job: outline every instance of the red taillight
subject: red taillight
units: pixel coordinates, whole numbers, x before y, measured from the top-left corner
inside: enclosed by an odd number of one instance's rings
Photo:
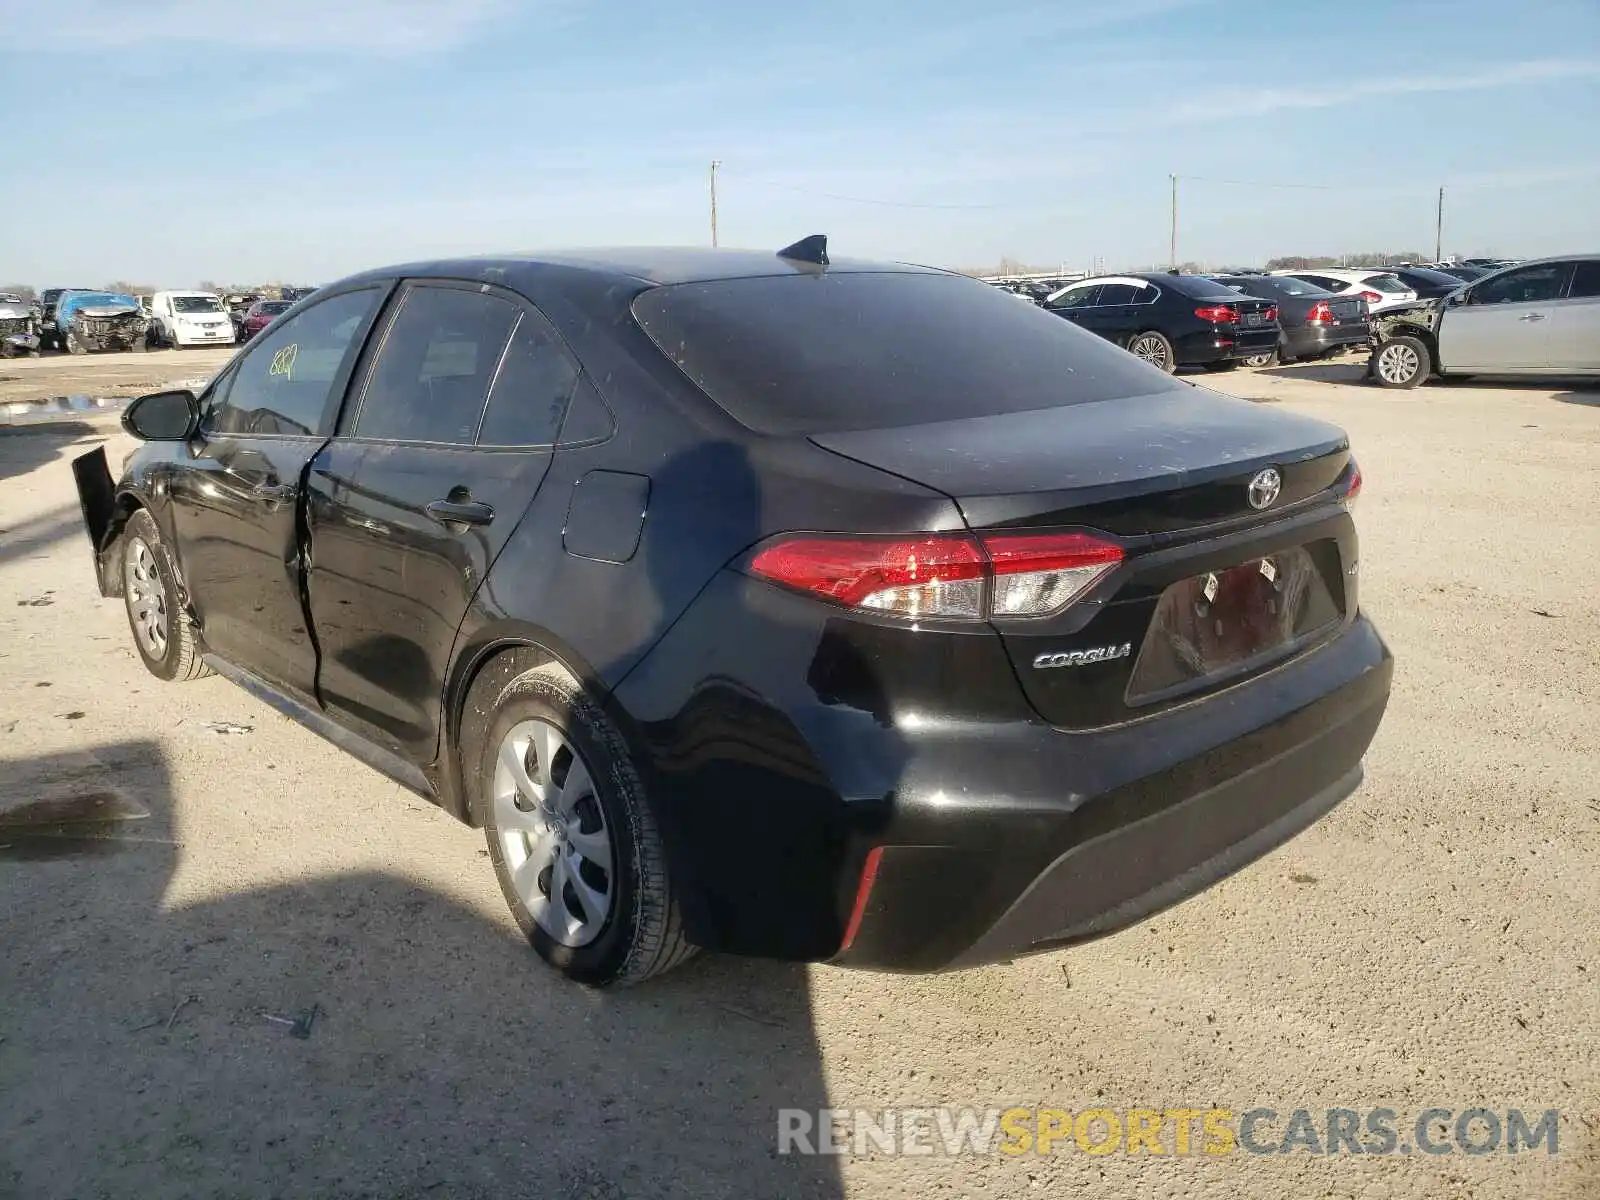
[[[1306,323],[1316,325],[1334,323],[1336,319],[1328,303],[1324,301],[1317,301],[1306,316]]]
[[[912,618],[981,619],[988,617],[1036,617],[1057,614],[1123,560],[1121,546],[1085,533],[994,533],[986,535],[930,535],[879,538],[842,535],[787,535],[758,550],[749,565],[754,575],[844,606]]]
[[[882,846],[871,848],[866,858],[852,910],[839,951],[841,954],[851,947],[859,931],[866,907],[880,867],[883,850]]]
[[[1363,477],[1360,469],[1353,457],[1350,463],[1350,474],[1344,492],[1343,499],[1346,506],[1352,506],[1358,498],[1363,486]]]
[[[1263,313],[1263,319],[1268,322],[1276,322],[1279,314],[1277,306],[1271,306]]]
[[[1227,305],[1199,306],[1194,311],[1198,318],[1216,323],[1235,323],[1238,319],[1238,311],[1232,307]]]
[[[908,538],[800,537],[779,541],[758,551],[750,566],[760,576],[846,606],[901,613],[908,616],[934,615],[980,619],[986,562],[974,538],[964,536],[927,535]]]
[[[1359,297],[1365,301],[1370,305],[1380,303],[1383,298],[1382,294],[1369,290],[1364,290],[1359,293]]]

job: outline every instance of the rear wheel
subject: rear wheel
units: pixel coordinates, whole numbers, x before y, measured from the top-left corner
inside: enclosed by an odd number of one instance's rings
[[[1129,343],[1128,350],[1136,356],[1170,374],[1176,370],[1175,354],[1171,342],[1160,332],[1151,330],[1138,334]]]
[[[1262,368],[1280,364],[1285,361],[1278,350],[1274,350],[1266,354],[1259,354],[1251,356],[1243,360],[1245,365],[1252,368]]]
[[[694,952],[684,935],[661,839],[622,735],[570,674],[555,663],[516,676],[500,694],[475,758],[477,791],[491,859],[504,896],[525,936],[548,965],[573,980],[595,986],[636,983],[678,965]]]
[[[138,651],[148,670],[161,680],[184,681],[211,674],[201,656],[195,635],[182,609],[181,593],[154,520],[143,508],[129,518],[122,540],[123,592],[128,619]]]
[[[1372,360],[1372,374],[1380,385],[1387,388],[1409,389],[1419,386],[1427,377],[1432,367],[1428,347],[1419,339],[1408,336],[1398,336],[1385,341],[1376,351]]]

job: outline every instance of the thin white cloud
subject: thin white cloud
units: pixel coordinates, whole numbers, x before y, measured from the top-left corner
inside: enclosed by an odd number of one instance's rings
[[[18,42],[49,50],[99,50],[180,43],[235,47],[263,51],[340,53],[373,56],[407,56],[448,48],[489,32],[495,23],[514,15],[516,6],[509,0],[274,0],[263,3],[237,3],[221,0],[73,0],[71,21],[62,22],[48,4],[26,4],[7,34]]]
[[[1600,59],[1539,59],[1433,75],[1407,75],[1395,73],[1368,78],[1352,77],[1332,86],[1228,91],[1223,99],[1178,104],[1163,115],[1169,123],[1194,123],[1298,109],[1317,109],[1335,107],[1380,97],[1492,89],[1600,76]]]

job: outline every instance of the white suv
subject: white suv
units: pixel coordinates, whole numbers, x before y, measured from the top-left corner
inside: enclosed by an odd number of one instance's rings
[[[1392,273],[1377,269],[1349,269],[1317,268],[1305,270],[1281,270],[1270,272],[1275,275],[1296,277],[1338,295],[1357,296],[1366,300],[1370,313],[1376,314],[1399,305],[1413,303],[1418,299],[1417,293]]]
[[[192,291],[162,291],[154,294],[150,300],[150,310],[154,329],[161,344],[175,348],[198,345],[232,345],[235,336],[232,321],[215,293]]]

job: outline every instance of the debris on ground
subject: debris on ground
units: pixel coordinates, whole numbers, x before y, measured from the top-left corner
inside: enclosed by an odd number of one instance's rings
[[[253,725],[224,721],[208,721],[202,723],[202,728],[220,735],[246,735],[253,732]]]
[[[313,1024],[320,1011],[320,1005],[314,1003],[311,1008],[301,1013],[298,1017],[290,1018],[263,1011],[259,1014],[266,1020],[287,1027],[291,1036],[304,1040],[310,1037]]]

